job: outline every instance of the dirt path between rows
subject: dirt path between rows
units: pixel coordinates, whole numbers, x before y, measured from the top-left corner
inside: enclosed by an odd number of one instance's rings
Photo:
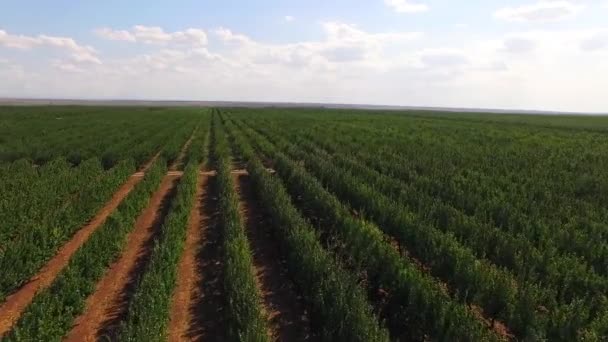
[[[221,257],[221,233],[217,224],[217,200],[213,178],[200,174],[196,202],[191,212],[184,251],[178,267],[177,283],[173,296],[170,317],[168,341],[225,341],[225,326],[223,319],[224,302],[221,273],[223,268]]]
[[[155,239],[170,207],[171,200],[175,193],[178,177],[165,176],[159,188],[153,195],[147,208],[141,213],[136,222],[134,230],[127,235],[127,243],[120,258],[109,267],[104,276],[97,284],[94,293],[88,297],[83,314],[76,319],[73,327],[64,340],[72,342],[95,341],[99,339],[116,340],[117,329],[124,318],[137,281],[150,258]]]
[[[276,341],[306,341],[311,339],[309,318],[302,300],[286,273],[286,268],[282,263],[282,258],[265,222],[261,211],[254,199],[250,176],[241,174],[234,174],[234,178],[236,190],[240,199],[239,208],[244,219],[246,233],[252,249],[256,280],[261,292],[266,314],[270,324],[272,338]]]
[[[62,246],[54,257],[35,275],[25,284],[15,292],[7,297],[6,301],[0,306],[0,337],[7,333],[17,321],[38,292],[50,286],[58,275],[68,264],[72,256],[105,221],[110,214],[117,208],[124,199],[141,180],[141,177],[135,177],[131,176],[117,191],[112,197],[87,224],[78,230],[69,241]],[[145,173],[152,165],[160,155],[160,151],[148,162],[143,166],[139,173]]]
[[[208,170],[206,171],[202,171],[198,173],[202,176],[209,177],[213,177],[217,175],[217,171],[215,170]],[[236,168],[238,169],[233,169],[231,172],[232,175],[247,175],[249,174],[247,170],[245,169],[240,169]],[[169,170],[168,175],[173,176],[182,176],[184,172],[182,171],[170,171]],[[267,171],[271,174],[277,173],[276,172],[276,171],[272,169],[268,168]]]
[[[183,161],[187,152],[189,147],[191,144],[198,129],[195,129],[192,134],[183,146],[178,155],[178,156],[172,164],[169,169],[169,171],[176,171],[180,169],[183,165]]]

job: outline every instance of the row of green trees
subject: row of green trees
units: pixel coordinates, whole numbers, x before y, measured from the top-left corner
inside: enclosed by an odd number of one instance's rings
[[[281,138],[279,132],[266,130],[266,137],[272,139],[289,152],[291,156],[299,160],[304,160],[307,169],[321,179],[323,183],[341,198],[366,214],[390,235],[394,237],[414,255],[426,264],[434,275],[445,281],[452,290],[455,296],[466,303],[473,303],[481,307],[488,316],[504,321],[516,336],[528,337],[549,336],[553,338],[574,339],[595,318],[595,313],[607,304],[600,296],[593,296],[593,292],[588,292],[587,300],[561,304],[556,302],[555,294],[550,287],[540,287],[537,283],[519,282],[511,274],[476,256],[466,245],[462,245],[451,233],[447,235],[412,212],[398,200],[386,195],[379,177],[370,177],[364,173],[354,173],[348,168],[341,167],[332,160],[325,160],[318,155],[307,153],[299,147],[291,145]],[[541,306],[550,312],[546,313],[538,310]],[[473,233],[483,235],[485,231],[481,230]],[[580,284],[586,280],[577,278]]]
[[[223,273],[223,285],[226,302],[226,317],[228,339],[236,341],[269,341],[268,325],[261,301],[261,294],[256,282],[254,273],[252,252],[244,230],[243,221],[239,211],[239,202],[232,175],[232,160],[230,148],[223,128],[214,115],[213,128],[213,162],[217,171],[216,181],[219,199],[219,226],[222,232],[223,247],[222,249],[224,266]]]
[[[201,110],[190,108],[161,108],[77,107],[15,107],[0,109],[0,162],[10,162],[23,158],[29,159],[40,165],[61,156],[74,164],[95,157],[99,158],[107,169],[123,159],[134,159],[138,165],[142,165],[165,144],[179,134],[178,140],[185,141],[200,118]],[[169,161],[175,156],[164,156]]]
[[[301,292],[308,307],[312,329],[316,337],[324,341],[389,341],[388,331],[379,322],[375,315],[355,277],[347,272],[331,253],[323,248],[314,230],[293,205],[290,197],[279,180],[272,176],[264,166],[249,145],[240,134],[232,131],[231,136],[239,153],[248,163],[247,167],[253,184],[256,197],[263,208],[272,219],[272,227],[281,251],[286,258],[288,272]]]
[[[377,224],[384,233],[393,238],[414,257],[423,262],[433,275],[444,281],[456,296],[467,303],[472,303],[481,307],[487,316],[505,321],[515,334],[533,334],[538,323],[534,306],[528,304],[531,300],[532,294],[521,293],[516,281],[511,275],[484,260],[480,260],[467,248],[463,246],[450,234],[446,234],[421,222],[402,205],[377,190],[377,186],[342,170],[314,155],[306,153],[285,140],[279,135],[273,134],[271,139],[292,158],[303,161],[306,169],[320,179],[322,183],[342,200]],[[251,134],[260,138],[267,138],[257,132],[250,129]]]
[[[264,155],[272,157],[277,172],[282,179],[292,198],[297,198],[301,212],[305,212],[319,222],[320,235],[328,246],[332,243],[340,250],[339,254],[344,262],[352,267],[355,273],[364,274],[371,299],[377,301],[378,293],[387,293],[380,314],[386,321],[393,338],[401,340],[421,340],[428,336],[434,339],[445,340],[499,340],[498,336],[493,334],[467,307],[451,300],[449,296],[436,281],[421,270],[412,261],[402,257],[397,250],[388,243],[380,230],[375,225],[353,216],[349,209],[327,190],[301,166],[293,162],[267,142],[261,139],[254,139],[256,145]],[[235,135],[248,136],[246,132],[240,131]]]
[[[199,173],[202,165],[207,157],[206,143],[208,135],[208,120],[205,120],[198,129],[187,152],[187,164],[179,183],[175,197],[172,201],[170,210],[163,224],[158,238],[152,251],[152,256],[137,285],[128,309],[127,316],[122,326],[119,337],[120,341],[166,341],[171,302],[176,283],[178,263],[183,252],[191,211],[195,204],[197,188],[201,186]]]
[[[109,150],[115,149],[117,153],[108,153],[82,161],[77,165],[67,156],[62,156],[38,166],[26,159],[0,165],[0,218],[0,302],[21,286],[39,270],[75,232],[94,216],[136,169],[135,165],[141,165],[151,159],[159,150],[168,164],[176,159],[184,144],[201,119],[201,112],[195,118],[189,111],[187,115],[179,115],[166,129],[158,129],[161,115],[146,117],[142,115],[141,127],[148,136],[133,132],[132,136],[126,135],[119,125],[122,119],[110,123],[106,134],[97,144]],[[59,122],[57,132],[50,132],[42,138],[53,140],[56,135],[64,137],[61,147],[78,149],[83,147],[85,136],[66,136],[66,129],[89,129],[81,121],[96,121],[98,116],[86,117],[84,113],[72,113],[68,120]],[[40,122],[48,122],[49,116],[24,114],[17,128],[21,129],[31,124],[37,127]],[[26,135],[23,139],[34,139],[38,142],[41,137]],[[106,110],[93,111],[100,115],[107,114]],[[6,138],[9,145],[12,141],[11,135]],[[48,146],[53,146],[52,141],[45,141]],[[101,154],[100,150],[90,152]],[[137,117],[128,116],[132,121]],[[109,111],[111,117],[116,113]]]
[[[132,229],[138,216],[147,205],[151,196],[157,189],[166,173],[166,162],[162,159],[158,159],[151,169],[146,173],[145,177],[108,218],[101,228],[95,231],[87,241],[73,256],[68,265],[57,277],[50,287],[38,293],[6,338],[7,341],[45,341],[60,340],[69,330],[72,326],[74,319],[84,310],[86,298],[93,293],[96,284],[104,274],[108,266],[121,255],[128,234]]]
[[[425,159],[400,156],[398,147],[392,153],[382,144],[398,144],[401,138],[381,141],[372,135],[368,142],[348,139],[354,133],[351,127],[333,130],[320,126],[305,132],[305,136],[319,144],[330,153],[350,155],[378,172],[402,181],[418,193],[433,199],[444,207],[452,207],[477,224],[502,230],[511,235],[518,235],[527,240],[529,245],[543,250],[543,254],[551,253],[550,258],[563,257],[573,260],[567,264],[577,263],[576,268],[589,268],[603,276],[608,276],[608,246],[594,237],[608,235],[608,228],[605,223],[608,213],[599,201],[587,196],[583,196],[583,192],[602,192],[602,175],[591,176],[583,172],[581,176],[560,170],[573,163],[567,154],[552,157],[554,165],[560,161],[567,165],[555,165],[551,166],[559,176],[559,181],[553,181],[541,175],[541,170],[535,170],[538,174],[527,175],[526,162],[522,162],[522,169],[502,171],[491,168],[492,163],[465,165],[460,169],[434,167],[424,173],[407,170],[421,164],[428,168]],[[510,160],[517,160],[517,155],[511,155],[494,161],[501,163]],[[573,266],[567,265],[557,272],[564,272]],[[469,154],[483,153],[469,148]],[[597,165],[588,164],[595,174]],[[527,255],[520,258],[528,259]]]
[[[117,189],[136,169],[132,161],[124,161],[106,172],[98,159],[94,158],[84,162],[78,167],[73,167],[63,159],[53,161],[38,169],[26,163],[8,171],[7,178],[0,182],[2,196],[0,208],[0,303],[8,295],[29,280],[57,251],[63,244],[103,206]]]
[[[288,137],[297,143],[300,148],[325,159],[324,165],[315,164],[314,170],[326,169],[329,164],[339,167],[343,175],[356,178],[358,182],[373,184],[374,188],[391,198],[416,215],[415,221],[437,228],[455,236],[463,246],[469,247],[479,259],[486,259],[499,266],[508,268],[523,289],[532,289],[531,296],[538,307],[549,312],[546,318],[540,318],[545,321],[539,331],[554,339],[572,339],[587,331],[597,330],[597,319],[607,308],[608,279],[598,273],[581,258],[570,253],[563,253],[549,236],[541,245],[533,246],[534,235],[537,231],[532,229],[515,232],[480,221],[478,217],[466,215],[440,199],[432,197],[415,185],[418,176],[410,176],[410,181],[399,181],[397,177],[382,174],[361,162],[369,159],[373,152],[361,153],[365,148],[356,149],[352,158],[348,156],[349,152],[340,152],[348,149],[349,142],[319,133],[313,134],[309,132],[299,137],[294,137],[295,132]],[[327,141],[332,139],[340,140],[337,144],[325,144],[332,153],[316,147],[311,141]],[[603,235],[598,232],[578,231],[577,236],[584,235],[588,238]],[[275,132],[286,132],[276,126],[275,130],[265,130],[267,135],[276,138]],[[601,248],[589,251],[601,255],[607,244],[600,243]]]

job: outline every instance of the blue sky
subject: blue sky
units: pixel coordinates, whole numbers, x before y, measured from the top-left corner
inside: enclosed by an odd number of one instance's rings
[[[559,110],[608,112],[604,94],[608,84],[608,14],[608,0],[585,0],[451,1],[444,0],[224,1],[66,1],[4,0],[0,15],[0,97],[112,98],[325,102]]]

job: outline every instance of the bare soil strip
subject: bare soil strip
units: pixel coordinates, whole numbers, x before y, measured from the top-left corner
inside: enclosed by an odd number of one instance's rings
[[[201,174],[199,177],[196,204],[191,211],[185,246],[178,268],[177,283],[173,296],[171,309],[168,341],[225,341],[225,325],[223,321],[224,299],[222,292],[221,272],[223,268],[221,257],[221,233],[217,224],[217,198],[214,191],[213,181],[211,177]]]
[[[186,142],[180,151],[179,155],[178,156],[171,166],[170,165],[169,171],[176,171],[181,168],[183,164],[183,160],[194,137],[198,129],[195,129],[195,130]]]
[[[275,244],[253,195],[249,175],[236,173],[234,177],[236,190],[240,199],[239,207],[244,219],[247,236],[250,241],[253,257],[256,279],[262,295],[265,312],[269,320],[272,338],[276,341],[303,341],[310,340],[310,322],[301,298],[297,293],[293,284],[288,277],[276,244]]]
[[[136,284],[141,273],[149,261],[155,238],[158,233],[170,206],[171,199],[175,193],[178,177],[165,176],[159,189],[152,197],[148,206],[137,219],[134,230],[127,236],[127,243],[120,258],[110,266],[105,275],[96,286],[94,293],[87,299],[84,313],[75,320],[75,325],[64,340],[69,341],[95,341],[99,339],[116,340],[116,331],[125,315]]]
[[[76,232],[70,240],[60,248],[55,256],[34,276],[25,284],[14,293],[7,297],[6,301],[0,306],[0,337],[7,333],[17,321],[38,292],[50,286],[57,276],[69,262],[72,256],[105,221],[110,214],[115,210],[141,179],[140,177],[130,177],[125,184],[122,185],[109,201],[101,209],[92,220]],[[161,153],[157,153],[151,160],[142,167],[140,173],[147,171],[158,157]]]
[[[213,177],[217,175],[217,171],[213,170],[208,170],[206,171],[202,171],[198,174],[202,175],[200,176]],[[231,171],[232,176],[233,175],[248,175],[248,171],[245,169],[235,169]],[[183,175],[183,171],[169,171],[166,175],[173,176],[181,176]],[[268,167],[267,171],[272,174],[276,173],[276,171]],[[133,177],[137,177],[141,175],[138,174],[134,174]],[[143,174],[140,176],[143,177]]]

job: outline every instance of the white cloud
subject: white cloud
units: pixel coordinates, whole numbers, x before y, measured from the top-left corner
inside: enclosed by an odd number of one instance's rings
[[[603,50],[608,50],[608,30],[597,30],[599,31],[588,34],[581,42],[580,46],[582,50],[591,52]]]
[[[42,34],[34,37],[22,35],[13,35],[6,32],[7,31],[0,30],[0,45],[10,48],[25,50],[27,50],[38,47],[53,47],[58,49],[67,51],[71,54],[71,58],[78,62],[86,62],[98,64],[102,63],[96,55],[97,53],[93,47],[86,45],[81,45],[75,42],[72,38],[51,36]]]
[[[76,73],[83,73],[86,71],[82,68],[74,64],[60,61],[53,61],[52,66],[58,70],[65,72]]]
[[[250,38],[245,35],[233,33],[230,29],[221,27],[213,31],[215,35],[219,37],[222,41],[228,43],[232,43],[240,45],[250,45],[254,43]]]
[[[13,35],[3,30],[0,30],[0,45],[10,48],[23,49],[29,49],[39,44],[40,42],[38,38],[21,35]]]
[[[578,2],[572,1],[550,1],[541,1],[537,3],[529,5],[525,5],[517,7],[507,7],[497,10],[493,15],[498,19],[516,22],[540,22],[561,20],[569,17],[579,12],[584,6]]]
[[[323,26],[329,41],[355,43],[388,43],[392,42],[396,43],[420,38],[421,34],[420,32],[395,32],[369,33],[360,29],[355,25],[339,22],[324,22]]]
[[[526,53],[534,50],[537,46],[537,42],[531,39],[522,37],[512,36],[514,37],[509,37],[504,40],[504,48],[506,52],[516,54],[522,53]]]
[[[104,39],[117,41],[138,42],[149,44],[165,45],[170,43],[196,45],[202,46],[207,44],[207,36],[204,30],[192,28],[189,28],[183,31],[178,31],[169,33],[164,31],[161,27],[151,26],[136,25],[130,31],[124,30],[114,30],[110,28],[100,28],[95,31],[96,35]]]
[[[415,13],[424,12],[429,10],[429,6],[425,4],[420,3],[408,0],[385,0],[384,3],[395,11],[399,13]]]
[[[344,67],[341,63],[356,63],[370,67],[381,68],[386,66],[388,59],[382,54],[386,47],[399,47],[420,37],[422,33],[412,32],[398,32],[368,33],[353,25],[339,22],[326,22],[322,24],[325,34],[325,39],[317,41],[309,41],[285,44],[266,44],[258,42],[243,34],[237,34],[228,29],[220,28],[214,31],[216,36],[229,47],[234,49],[227,52],[228,56],[245,64],[253,64],[268,65],[273,64],[291,67],[308,67],[317,71],[328,70]]]
[[[291,22],[295,21],[296,18],[295,17],[290,15],[285,15],[287,16],[283,16],[285,17],[283,18],[285,22]]]
[[[136,42],[135,36],[128,31],[124,30],[113,30],[109,28],[100,28],[95,30],[96,35],[107,40]]]
[[[161,29],[130,29],[113,37],[127,41],[130,34],[139,42],[149,41],[152,45],[140,50],[128,49],[110,58],[104,58],[104,64],[77,63],[72,56],[77,48],[70,40],[15,36],[0,31],[0,44],[15,48],[47,46],[66,51],[69,58],[51,59],[49,63],[38,62],[11,67],[5,63],[0,69],[0,96],[74,97],[227,100],[260,101],[294,101],[506,108],[607,111],[603,93],[608,84],[608,28],[577,30],[572,29],[511,32],[483,39],[466,36],[461,32],[441,41],[415,32],[371,32],[355,25],[341,22],[321,22],[322,36],[318,39],[285,43],[269,43],[226,28],[210,29],[210,44],[186,44],[181,36]]]
[[[448,49],[428,49],[430,50],[425,50],[419,53],[420,60],[425,67],[429,68],[433,68],[454,67],[463,66],[469,64],[469,60],[467,56],[460,50]]]

